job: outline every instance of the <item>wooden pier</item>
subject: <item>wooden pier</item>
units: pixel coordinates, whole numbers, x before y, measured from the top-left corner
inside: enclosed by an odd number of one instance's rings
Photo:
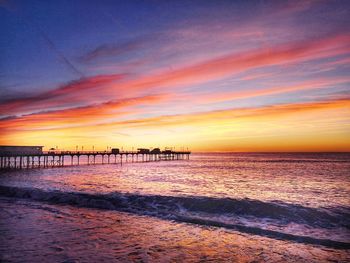
[[[166,150],[164,151],[153,152],[127,151],[116,152],[110,151],[74,151],[44,152],[37,154],[22,154],[18,153],[14,154],[4,153],[6,154],[0,152],[0,170],[11,169],[21,169],[40,168],[59,167],[71,165],[79,165],[83,164],[87,165],[104,164],[120,164],[132,162],[153,162],[160,161],[183,160],[188,160],[191,153],[190,151],[178,151]],[[81,156],[85,156],[86,162],[81,163]],[[101,157],[99,162],[96,157]]]

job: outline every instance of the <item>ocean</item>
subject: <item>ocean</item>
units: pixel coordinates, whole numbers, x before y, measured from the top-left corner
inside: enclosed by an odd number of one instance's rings
[[[189,160],[96,165],[85,165],[0,172],[0,262],[225,262],[350,262],[350,154],[346,153],[193,153]]]

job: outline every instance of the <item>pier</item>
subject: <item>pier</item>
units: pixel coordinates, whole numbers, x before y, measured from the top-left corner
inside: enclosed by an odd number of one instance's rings
[[[28,151],[1,151],[1,145],[0,147],[0,170],[15,169],[25,169],[40,168],[59,167],[77,165],[118,164],[140,162],[174,161],[175,160],[188,160],[191,153],[190,151],[181,151],[165,150],[161,151],[158,147],[152,150],[146,149],[138,149],[138,151],[119,151],[119,149],[112,149],[109,151],[43,151],[39,150],[34,152]],[[81,156],[85,156],[85,162],[81,163]],[[20,146],[12,146],[16,148]],[[39,148],[43,146],[35,146]]]

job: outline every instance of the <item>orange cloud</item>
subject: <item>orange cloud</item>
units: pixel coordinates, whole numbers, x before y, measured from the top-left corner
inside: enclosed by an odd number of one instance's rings
[[[306,112],[339,108],[350,108],[350,99],[346,98],[341,99],[306,103],[284,104],[253,108],[238,108],[205,112],[191,114],[175,115],[162,116],[151,118],[139,119],[103,124],[97,126],[104,127],[112,126],[119,127],[117,126],[138,127],[157,127],[177,125],[193,125],[197,123],[205,123],[209,121],[214,122],[220,122],[220,120],[233,120],[239,118],[247,118],[272,117],[281,116],[289,114],[299,114]]]
[[[126,99],[81,107],[73,108],[62,110],[50,111],[27,115],[19,117],[14,117],[0,120],[0,129],[4,132],[7,130],[26,130],[37,129],[58,128],[76,126],[90,123],[90,124],[103,121],[106,121],[110,119],[136,113],[137,112],[134,108],[132,111],[126,109],[134,105],[152,104],[164,100],[167,95],[154,95],[152,96],[148,96]]]
[[[67,105],[65,104],[71,105],[77,102],[90,102],[93,95],[97,95],[105,86],[121,79],[125,76],[121,74],[112,74],[110,75],[102,75],[85,78],[70,82],[58,88],[29,97],[8,100],[0,103],[0,115],[9,115],[31,110],[35,111],[42,110],[52,107],[57,107]]]
[[[240,91],[218,92],[214,94],[197,94],[192,100],[202,103],[214,103],[233,100],[250,98],[262,96],[280,94],[298,91],[311,90],[332,87],[330,86],[349,82],[350,78],[331,78],[327,79],[312,80],[302,83],[293,85],[279,86],[269,88]],[[194,95],[188,94],[187,96],[192,96]]]
[[[103,149],[106,145],[153,146],[169,146],[170,141],[175,146],[190,145],[198,150],[226,150],[239,149],[244,151],[265,150],[350,150],[350,141],[346,131],[350,126],[343,123],[349,123],[350,99],[347,97],[342,99],[305,103],[285,104],[263,107],[232,109],[176,115],[167,115],[155,117],[131,119],[98,124],[82,123],[78,126],[54,126],[58,122],[47,123],[43,126],[38,123],[33,123],[9,122],[4,121],[0,124],[7,130],[1,129],[0,143],[15,143],[19,144],[40,143],[48,146],[54,141],[66,149],[72,147],[72,140],[79,145],[100,145]],[[286,145],[286,141],[292,142],[296,145]],[[131,135],[127,137],[121,134]]]

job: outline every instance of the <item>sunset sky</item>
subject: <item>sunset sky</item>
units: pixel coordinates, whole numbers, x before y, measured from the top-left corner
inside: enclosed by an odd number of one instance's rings
[[[45,149],[56,147],[66,150],[78,148],[101,150],[111,147],[130,149],[134,147],[188,147],[194,151],[350,151],[350,1],[124,1],[0,1],[0,145],[45,145]]]

